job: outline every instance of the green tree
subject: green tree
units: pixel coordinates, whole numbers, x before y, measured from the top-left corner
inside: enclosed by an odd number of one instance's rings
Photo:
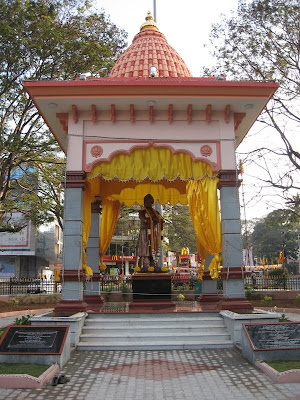
[[[62,199],[60,182],[64,179],[64,160],[54,139],[45,126],[32,102],[25,93],[22,85],[24,80],[66,80],[73,79],[80,73],[89,71],[98,76],[108,73],[126,45],[126,34],[115,26],[103,12],[94,13],[88,1],[78,0],[0,0],[0,167],[0,231],[17,231],[22,228],[22,223],[17,226],[12,226],[6,217],[12,211],[21,211],[24,216],[24,225],[29,218],[37,224],[47,220],[55,215],[61,223],[62,213]]]
[[[261,115],[257,128],[256,137],[250,136],[244,140],[241,146],[241,157],[244,158],[245,172],[260,180],[260,190],[263,195],[267,187],[275,187],[288,203],[293,206],[294,202],[299,200],[299,196],[294,196],[300,191],[300,155],[297,144],[300,119],[299,114],[299,79],[300,71],[299,67],[300,49],[300,9],[298,0],[240,0],[237,12],[228,18],[223,17],[222,22],[214,25],[211,34],[211,40],[214,46],[214,53],[216,64],[213,73],[224,73],[229,79],[265,81],[274,80],[280,83],[280,87]],[[254,198],[258,198],[259,193],[256,191]]]
[[[166,205],[165,208],[164,218],[166,222],[165,225],[165,235],[169,240],[169,250],[176,251],[179,255],[183,247],[188,247],[191,253],[197,253],[196,244],[196,238],[190,214],[189,207],[184,205],[176,205],[174,206]]]
[[[260,259],[264,257],[267,259],[268,263],[278,263],[279,253],[284,250],[286,260],[288,260],[291,266],[295,263],[298,257],[298,245],[299,223],[295,223],[293,219],[289,219],[290,210],[280,209],[274,211],[267,215],[267,217],[260,219],[255,225],[253,231],[250,235],[249,241],[253,249],[254,256]]]
[[[115,231],[113,236],[118,236],[124,238],[123,245],[123,255],[131,255],[131,253],[136,253],[138,246],[139,235],[140,225],[140,221],[138,215],[138,211],[140,210],[140,206],[134,205],[129,207],[122,205],[120,210],[120,214],[117,222]]]

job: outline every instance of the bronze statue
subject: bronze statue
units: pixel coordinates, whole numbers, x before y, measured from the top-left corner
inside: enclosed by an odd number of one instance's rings
[[[146,272],[149,271],[149,267],[154,272],[159,272],[158,260],[159,260],[162,243],[163,218],[161,216],[158,211],[153,208],[154,200],[151,194],[147,194],[144,198],[144,208],[139,212],[140,224],[140,234],[138,252],[139,260],[139,264],[142,272]]]

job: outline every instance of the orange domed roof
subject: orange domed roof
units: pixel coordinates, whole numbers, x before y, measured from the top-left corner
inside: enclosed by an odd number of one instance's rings
[[[156,67],[156,72],[155,77],[190,77],[192,76],[185,63],[179,55],[168,43],[164,35],[160,33],[149,10],[146,18],[146,22],[142,24],[140,31],[134,38],[132,43],[116,62],[109,76],[122,78],[133,77],[149,77],[150,66]]]

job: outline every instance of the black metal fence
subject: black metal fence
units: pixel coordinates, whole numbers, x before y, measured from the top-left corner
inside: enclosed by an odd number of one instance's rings
[[[41,293],[50,294],[61,293],[61,283],[50,279],[39,279],[23,278],[19,279],[15,278],[10,278],[4,279],[3,277],[0,281],[0,295],[9,295],[32,294],[43,294]]]
[[[283,277],[277,278],[273,278],[257,277],[254,279],[250,277],[245,278],[245,283],[252,287],[255,290],[289,290],[300,291],[300,277],[289,277],[287,278]]]
[[[31,279],[25,278],[21,279],[13,278],[2,278],[0,281],[0,295],[4,295],[8,296],[12,295],[33,294],[52,294],[61,293],[62,283],[49,279]],[[278,278],[270,278],[258,277],[254,280],[250,277],[245,277],[245,285],[248,285],[255,290],[289,290],[300,291],[300,277]],[[100,280],[100,289],[102,292],[109,291],[118,291],[127,292],[132,290],[132,284],[131,277],[112,276],[106,275]],[[176,290],[193,290],[195,281],[193,278],[181,280],[175,274],[172,278],[172,288]],[[222,282],[221,280],[218,284],[218,288],[220,291]]]

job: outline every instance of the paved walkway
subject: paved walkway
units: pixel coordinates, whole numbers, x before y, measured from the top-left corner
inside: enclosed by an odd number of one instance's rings
[[[91,400],[96,399],[111,400],[130,399],[139,400],[226,400],[279,399],[300,400],[300,383],[286,384],[275,384],[269,380],[267,376],[250,364],[238,353],[232,349],[219,349],[217,350],[163,351],[108,351],[100,352],[84,351],[80,352],[74,351],[71,358],[60,372],[71,378],[69,382],[54,387],[50,385],[39,389],[0,389],[0,399],[8,399],[69,400],[74,399]]]
[[[220,349],[212,350],[204,349],[202,350],[145,351],[73,351],[69,361],[60,372],[70,378],[69,382],[56,386],[47,385],[39,389],[0,389],[0,400],[8,399],[65,400],[121,400],[209,400],[252,400],[279,399],[300,400],[300,383],[278,384],[273,383],[264,373],[249,363],[235,349]],[[295,320],[300,316],[296,313]],[[1,319],[3,323],[6,318]]]

